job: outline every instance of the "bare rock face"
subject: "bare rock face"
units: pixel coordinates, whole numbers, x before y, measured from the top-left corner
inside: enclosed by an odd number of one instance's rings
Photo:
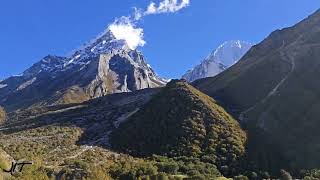
[[[91,97],[99,97],[103,95],[115,93],[125,92],[129,92],[141,89],[149,88],[153,88],[163,86],[166,82],[159,78],[157,76],[154,72],[145,62],[143,57],[141,53],[134,51],[129,52],[124,50],[116,51],[107,54],[101,55],[99,59],[98,70],[96,77],[86,88],[86,90]]]
[[[158,77],[156,74],[146,62],[143,55],[136,50],[130,50],[123,41],[115,39],[112,33],[108,31],[93,42],[85,47],[76,51],[73,55],[68,58],[53,56],[47,56],[20,75],[10,77],[5,80],[0,82],[0,104],[9,112],[34,106],[53,105],[60,104],[79,103],[109,94],[134,91],[142,89],[160,87],[165,85],[166,81]]]

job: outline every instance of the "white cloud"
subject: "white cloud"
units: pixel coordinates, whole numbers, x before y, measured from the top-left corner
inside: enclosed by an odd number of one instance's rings
[[[133,17],[135,21],[136,21],[140,20],[143,16],[143,14],[142,10],[135,7],[134,8],[133,7],[134,11]]]
[[[190,5],[190,0],[165,0],[161,2],[160,2],[158,7],[157,8],[156,3],[152,2],[150,4],[147,9],[144,13],[144,15],[156,14],[167,13],[173,13],[178,11]]]
[[[137,28],[136,26],[137,22],[143,18],[145,16],[155,14],[169,13],[173,13],[178,11],[190,5],[190,0],[164,0],[160,2],[158,6],[153,2],[150,3],[146,10],[140,9],[134,7],[134,11],[133,15],[128,17],[124,16],[120,18],[115,20],[115,22],[110,25],[108,29],[112,32],[116,39],[121,40],[125,40],[129,48],[133,50],[137,48],[139,46],[143,46],[147,43],[143,40],[144,33],[142,28]]]
[[[143,39],[143,29],[141,28],[136,28],[135,25],[130,18],[126,17],[121,17],[123,18],[118,19],[113,23],[109,26],[109,30],[112,32],[116,39],[121,40],[125,40],[129,48],[133,50],[137,48],[139,46],[144,46],[146,42]]]
[[[157,11],[156,4],[153,2],[151,2],[147,9],[147,11],[143,14],[155,14]]]

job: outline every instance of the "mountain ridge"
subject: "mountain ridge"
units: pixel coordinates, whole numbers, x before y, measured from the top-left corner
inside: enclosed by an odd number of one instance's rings
[[[128,48],[125,41],[115,39],[111,31],[107,31],[87,45],[75,51],[69,58],[50,55],[36,63],[18,76],[13,76],[1,81],[0,92],[0,104],[8,111],[40,105],[51,105],[69,103],[77,103],[112,93],[127,92],[147,88],[151,88],[163,86],[167,83],[164,79],[160,78],[147,63],[142,53]]]

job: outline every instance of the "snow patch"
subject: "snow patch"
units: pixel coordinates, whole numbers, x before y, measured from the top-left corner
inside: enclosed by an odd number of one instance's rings
[[[35,82],[37,78],[35,76],[34,78],[28,81],[27,81],[19,86],[17,89],[17,91],[18,91],[22,90],[26,88]]]
[[[11,76],[13,77],[22,77],[23,75],[24,74],[20,74],[16,75]]]
[[[0,84],[0,89],[7,87],[7,84]]]

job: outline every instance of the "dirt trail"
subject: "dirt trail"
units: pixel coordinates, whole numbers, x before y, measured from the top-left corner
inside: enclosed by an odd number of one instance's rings
[[[285,82],[294,71],[295,69],[295,63],[294,59],[290,54],[286,55],[287,54],[283,51],[280,51],[281,58],[284,60],[288,60],[289,61],[291,65],[291,69],[289,73],[278,83],[274,89],[270,92],[266,98],[268,98],[276,93],[281,85]]]
[[[290,63],[291,67],[291,69],[289,73],[271,90],[265,98],[264,98],[248,109],[242,112],[239,116],[239,120],[241,121],[245,121],[245,114],[256,108],[258,105],[263,104],[272,96],[276,94],[276,93],[283,84],[290,76],[294,71],[296,66],[295,63],[294,58],[291,54],[286,52],[285,45],[285,41],[283,41],[283,43],[279,50],[280,50],[280,54],[281,60],[286,62]]]
[[[81,148],[78,152],[71,156],[64,158],[67,159],[74,159],[81,155],[85,152],[94,148],[91,146],[81,146]]]

